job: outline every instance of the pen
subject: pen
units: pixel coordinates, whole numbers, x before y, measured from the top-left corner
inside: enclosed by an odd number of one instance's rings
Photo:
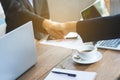
[[[76,74],[69,73],[56,71],[52,71],[52,73],[60,74],[64,74],[72,77],[76,77]]]

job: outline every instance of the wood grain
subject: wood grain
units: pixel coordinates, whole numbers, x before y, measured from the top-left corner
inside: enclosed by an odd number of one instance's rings
[[[54,67],[66,69],[78,70],[85,71],[92,71],[97,72],[96,80],[116,80],[119,75],[120,71],[120,51],[117,51],[98,49],[103,55],[103,59],[98,62],[91,64],[87,65],[79,64],[75,63],[71,58],[71,56],[75,51],[73,50],[60,47],[44,45],[38,43],[36,44],[37,48],[37,60],[38,60],[37,64],[30,69],[19,78],[18,80],[44,80],[45,77],[49,74],[50,70],[54,68]]]

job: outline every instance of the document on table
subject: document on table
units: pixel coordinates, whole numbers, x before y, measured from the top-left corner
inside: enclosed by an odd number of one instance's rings
[[[53,68],[52,70],[44,80],[95,80],[97,73],[95,72],[79,71],[75,70],[71,70],[63,69]],[[76,74],[76,77],[69,76],[64,74],[59,74],[51,72],[54,71],[61,72],[65,73]]]
[[[66,48],[75,49],[84,49],[84,44],[80,36],[76,39],[70,39],[56,40],[44,40],[40,41],[40,44],[44,44],[51,45],[58,46]]]
[[[58,46],[72,49],[76,49],[76,48],[84,46],[83,45],[83,44],[80,39],[64,39],[60,41],[54,40],[50,40],[40,41],[41,44],[44,44]]]

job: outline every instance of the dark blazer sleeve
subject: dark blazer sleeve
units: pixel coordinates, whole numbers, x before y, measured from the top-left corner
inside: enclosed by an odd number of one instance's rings
[[[35,14],[37,14],[47,19],[49,19],[49,11],[48,4],[47,0],[33,0],[34,2],[34,10]]]
[[[80,35],[82,37],[83,41],[87,42],[90,41],[94,41],[106,39],[119,38],[120,38],[120,14],[118,15],[117,15],[106,17],[102,17],[90,19],[82,21],[78,21],[77,26],[77,31]]]
[[[2,5],[6,16],[7,28],[6,32],[7,31],[8,32],[18,27],[19,26],[20,26],[25,23],[29,21],[33,21],[33,26],[36,39],[37,38],[39,37],[37,37],[39,34],[39,32],[45,32],[45,31],[42,27],[42,23],[44,19],[44,18],[38,15],[34,14],[35,13],[30,11],[22,4],[21,0],[1,0]]]

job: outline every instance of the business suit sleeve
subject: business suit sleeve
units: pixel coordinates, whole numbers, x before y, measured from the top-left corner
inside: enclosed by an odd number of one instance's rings
[[[39,32],[45,32],[45,31],[42,26],[42,21],[43,23],[44,18],[40,17],[42,16],[36,15],[32,12],[27,9],[20,1],[21,0],[1,0],[2,5],[6,16],[7,28],[7,32],[8,32],[18,27],[19,26],[20,26],[25,23],[29,21],[33,21],[33,27],[34,25],[33,29],[34,28],[35,37],[38,38]]]
[[[119,38],[120,36],[120,14],[118,15],[117,15],[106,17],[102,17],[90,19],[83,21],[79,21],[77,24],[77,31],[80,35],[82,37],[83,41],[87,42],[88,41],[94,41],[106,39]]]

